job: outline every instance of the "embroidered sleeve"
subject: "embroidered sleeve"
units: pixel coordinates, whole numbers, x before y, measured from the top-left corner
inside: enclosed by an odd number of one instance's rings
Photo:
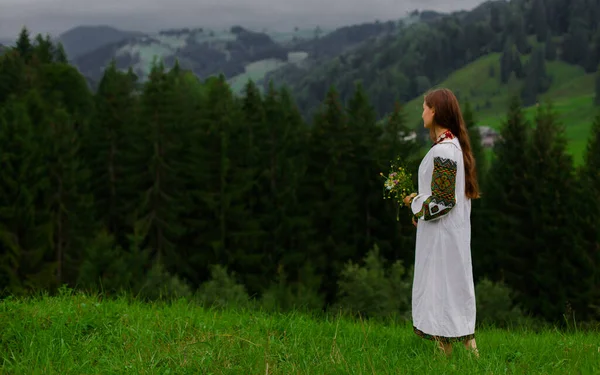
[[[455,188],[457,169],[457,162],[451,159],[435,156],[433,164],[433,171],[431,183],[431,195],[424,200],[421,209],[414,214],[417,219],[432,220],[443,216],[449,212],[454,206],[456,202],[455,193]]]

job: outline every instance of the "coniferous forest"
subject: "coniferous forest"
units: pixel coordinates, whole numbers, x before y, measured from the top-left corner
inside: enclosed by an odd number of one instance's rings
[[[311,121],[304,120],[288,90],[271,85],[264,94],[250,81],[241,96],[234,95],[223,76],[200,79],[176,65],[170,70],[157,61],[146,83],[139,82],[134,74],[109,66],[94,93],[82,75],[68,63],[63,48],[40,36],[32,38],[24,28],[17,43],[0,57],[0,143],[2,147],[0,177],[0,291],[3,296],[59,291],[62,286],[113,296],[125,292],[147,300],[183,297],[214,305],[257,303],[268,309],[344,310],[372,317],[409,316],[415,234],[408,211],[383,198],[381,171],[387,173],[391,159],[401,157],[416,175],[418,164],[430,145],[428,139],[407,139],[406,109],[396,102],[394,111],[380,121],[373,104],[359,84],[350,99],[343,103],[332,85]],[[559,323],[567,318],[589,323],[600,319],[600,116],[595,119],[583,164],[576,168],[567,150],[564,129],[550,105],[540,105],[534,121],[526,121],[518,96],[508,104],[500,138],[488,163],[481,147],[474,147],[483,197],[472,204],[472,250],[478,302],[478,321],[505,324],[525,319]],[[462,102],[474,145],[480,144],[474,126],[477,114]]]

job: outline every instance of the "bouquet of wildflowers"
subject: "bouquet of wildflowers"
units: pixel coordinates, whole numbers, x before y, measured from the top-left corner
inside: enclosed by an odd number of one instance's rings
[[[404,206],[403,199],[408,195],[414,192],[414,188],[412,180],[412,176],[408,171],[399,158],[395,159],[397,160],[392,161],[390,170],[387,176],[382,173],[379,174],[385,179],[384,184],[384,199],[391,199],[395,200],[399,208]]]

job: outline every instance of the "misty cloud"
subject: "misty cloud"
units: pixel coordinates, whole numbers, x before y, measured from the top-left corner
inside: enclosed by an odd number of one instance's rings
[[[349,24],[402,18],[408,11],[416,9],[430,9],[444,11],[463,9],[470,9],[482,1],[478,0],[459,0],[452,2],[440,0],[411,0],[407,1],[393,0],[259,0],[169,0],[105,0],[101,1],[79,0],[0,0],[0,36],[14,36],[24,24],[33,32],[58,34],[72,27],[85,24],[91,25],[106,24],[123,29],[145,31],[155,31],[162,28],[195,27],[226,28],[235,24],[257,29],[263,28],[289,30],[296,26],[301,27],[337,27]]]

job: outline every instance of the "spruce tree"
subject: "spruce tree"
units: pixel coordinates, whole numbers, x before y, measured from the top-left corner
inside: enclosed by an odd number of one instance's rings
[[[588,57],[585,66],[586,72],[590,73],[594,73],[598,71],[598,65],[600,62],[600,29],[597,29],[590,41]],[[600,13],[600,4],[598,7]]]
[[[551,81],[550,77],[547,73],[545,63],[545,54],[541,47],[537,47],[532,54],[532,55],[526,66],[526,74],[521,93],[521,98],[525,106],[529,106],[535,104],[537,101],[538,95],[544,93],[549,88]]]
[[[385,175],[389,172],[390,162],[398,158],[406,163],[406,168],[413,174],[413,183],[416,190],[418,186],[418,168],[422,157],[420,144],[417,139],[417,133],[411,130],[406,124],[404,107],[397,101],[392,112],[383,122],[381,139],[379,148],[379,171]],[[381,226],[381,231],[387,233],[386,238],[378,238],[378,245],[382,255],[389,259],[399,259],[407,262],[411,262],[414,252],[415,229],[411,221],[412,216],[406,212],[398,212],[398,205],[390,200],[383,200],[383,180],[379,179],[378,186],[373,189],[377,192],[378,199],[385,205],[378,210],[377,220]],[[379,236],[383,237],[382,233],[378,232]]]
[[[254,83],[246,87],[246,96],[233,99],[234,111],[228,114],[231,121],[225,131],[224,136],[228,143],[227,159],[230,166],[225,171],[229,176],[229,183],[226,190],[230,200],[226,215],[229,229],[227,236],[228,247],[227,252],[231,270],[242,276],[242,281],[251,293],[255,293],[262,289],[266,282],[260,265],[264,262],[263,241],[269,229],[263,229],[262,222],[269,213],[265,211],[263,203],[270,198],[261,193],[265,190],[263,178],[259,179],[258,174],[263,177],[266,172],[264,143],[266,136],[266,128],[262,95]],[[224,76],[220,75],[219,83],[228,93],[226,97],[232,94]]]
[[[520,54],[529,54],[532,47],[527,38],[527,32],[523,15],[519,12],[513,13],[512,26],[510,30],[517,49]]]
[[[15,49],[19,54],[23,61],[29,62],[33,51],[33,48],[30,37],[29,30],[24,26],[21,30],[19,36],[15,45]]]
[[[29,69],[19,54],[11,50],[0,57],[0,107],[12,95],[18,96],[24,93],[29,86],[27,78]]]
[[[86,134],[86,157],[92,171],[92,187],[99,216],[104,227],[115,236],[118,244],[122,247],[126,246],[126,234],[133,231],[130,214],[136,207],[134,203],[137,192],[128,178],[137,166],[131,165],[134,160],[132,145],[141,142],[136,138],[130,136],[136,123],[138,111],[138,101],[134,94],[134,81],[127,73],[119,72],[113,60],[107,68],[99,84],[95,99],[96,112],[89,130]]]
[[[500,60],[500,79],[502,83],[506,83],[510,80],[510,76],[514,69],[513,66],[514,59],[513,54],[513,45],[510,39],[505,43]]]
[[[362,84],[358,83],[355,87],[354,95],[349,100],[346,111],[348,120],[348,135],[352,145],[352,150],[348,160],[350,172],[353,176],[353,181],[357,203],[356,209],[359,214],[353,231],[354,235],[354,246],[360,249],[369,249],[375,240],[373,232],[379,224],[376,220],[375,213],[382,204],[378,189],[382,185],[379,176],[378,153],[379,139],[381,135],[381,128],[376,125],[376,113],[363,88]]]
[[[480,132],[474,117],[470,102],[467,99],[464,104],[463,116],[468,132],[473,155],[475,159],[479,182],[481,184],[483,175],[485,174],[486,164],[485,156]]]
[[[528,226],[530,227],[531,246],[521,251],[521,261],[529,265],[529,271],[519,288],[524,297],[521,301],[530,312],[547,319],[560,321],[567,307],[567,302],[575,306],[580,310],[582,293],[589,289],[589,281],[592,270],[587,263],[577,235],[577,227],[573,208],[576,203],[575,176],[571,157],[566,150],[567,143],[564,133],[564,127],[559,123],[551,105],[547,104],[539,107],[535,118],[536,126],[531,139],[529,182],[524,190],[528,197],[531,221]]]
[[[206,91],[202,95],[204,99],[196,115],[197,121],[196,129],[192,135],[193,143],[190,152],[190,160],[186,174],[195,176],[190,181],[194,186],[188,193],[194,203],[194,211],[188,214],[188,221],[195,226],[185,235],[195,247],[187,259],[197,265],[196,269],[191,269],[197,279],[208,273],[207,265],[221,264],[236,272],[243,271],[243,263],[238,263],[238,256],[244,251],[246,236],[254,234],[247,230],[247,223],[253,219],[247,200],[253,184],[253,177],[243,165],[247,160],[247,133],[244,128],[243,114],[240,101],[236,100],[223,75],[206,79],[204,87]]]
[[[178,131],[181,136],[178,141],[177,158],[181,160],[177,173],[181,184],[183,207],[179,215],[183,230],[177,245],[177,253],[180,261],[176,266],[178,275],[184,278],[193,286],[199,286],[209,275],[208,265],[213,264],[212,250],[205,241],[216,231],[214,218],[204,204],[207,195],[212,193],[208,187],[208,166],[216,156],[212,149],[214,140],[213,136],[214,130],[209,130],[206,126],[207,108],[207,87],[193,73],[179,69],[172,69],[168,74],[173,83],[172,102],[177,104],[177,112],[172,116],[178,125]],[[128,76],[132,76],[133,72],[128,72]]]
[[[418,163],[419,158],[417,154],[417,150],[418,146],[416,140],[416,133],[414,138],[411,137],[413,133],[406,123],[404,107],[398,102],[394,102],[394,109],[388,117],[383,120],[380,151],[380,165],[388,167],[390,161],[399,156],[408,162],[414,162]],[[414,167],[416,165],[410,164]]]
[[[548,39],[549,35],[549,30],[547,16],[546,7],[543,0],[534,0],[533,3],[531,13],[534,32],[537,38],[537,42],[544,42]]]
[[[353,239],[353,224],[357,219],[357,198],[353,184],[354,180],[359,177],[352,174],[355,169],[352,157],[353,144],[348,127],[348,120],[335,88],[331,87],[328,92],[320,109],[315,115],[310,137],[307,174],[309,179],[305,185],[306,195],[303,199],[312,205],[312,226],[315,230],[313,242],[307,250],[318,273],[324,275],[323,283],[328,303],[335,295],[335,280],[344,263],[357,255]]]
[[[512,61],[513,72],[515,73],[515,77],[519,79],[523,79],[525,77],[526,71],[525,73],[525,68],[522,63],[521,57],[521,53],[517,49],[516,45],[512,45],[512,51],[513,63]]]
[[[163,63],[153,65],[141,97],[140,125],[136,131],[139,141],[132,145],[137,153],[135,167],[139,172],[128,177],[135,185],[140,194],[136,212],[138,220],[136,224],[142,227],[146,236],[146,246],[151,249],[155,263],[163,264],[170,271],[173,266],[183,262],[178,253],[176,245],[184,230],[180,218],[185,206],[180,175],[183,159],[181,144],[186,134],[180,130],[182,125],[177,121],[178,103],[175,99],[174,80],[166,73]]]
[[[477,177],[480,190],[484,189],[483,183],[487,170],[486,156],[481,141],[481,136],[478,128],[476,124],[470,103],[467,99],[464,104],[463,116],[469,135],[472,152],[475,160],[476,166]],[[485,214],[482,210],[483,200],[487,198],[486,191],[480,191],[483,198],[472,201],[471,217],[472,235],[472,242],[475,247],[479,244],[483,244],[487,236],[485,220]]]
[[[498,6],[492,6],[490,10],[490,24],[492,29],[495,33],[499,33],[503,30],[503,26],[500,11],[500,7]]]
[[[481,216],[487,227],[481,230],[482,236],[473,239],[473,257],[480,260],[474,265],[476,274],[496,280],[504,279],[510,287],[518,290],[530,271],[528,264],[521,259],[521,252],[531,247],[528,226],[530,219],[530,202],[524,189],[528,187],[530,166],[529,153],[527,154],[530,126],[522,111],[519,97],[512,96],[507,117],[500,131],[500,139],[494,144],[494,156],[483,185],[485,194],[482,198]]]
[[[68,64],[56,63],[44,64],[37,68],[36,85],[45,101],[51,106],[64,108],[78,125],[81,126],[88,123],[91,116],[94,112],[94,100],[85,79],[74,66]]]
[[[246,209],[250,216],[243,225],[242,230],[244,247],[235,250],[239,252],[235,257],[236,263],[245,270],[244,281],[250,293],[257,293],[267,285],[271,276],[275,274],[274,264],[265,261],[274,251],[274,245],[272,241],[271,229],[267,223],[272,224],[271,217],[275,212],[272,202],[274,197],[269,192],[269,161],[271,154],[270,149],[268,125],[266,121],[265,107],[261,93],[253,81],[249,80],[244,89],[244,94],[241,101],[242,126],[237,133],[234,129],[234,138],[239,145],[236,150],[244,150],[235,157],[240,159],[236,164],[242,170],[244,175],[248,176],[247,181],[248,187],[244,198]]]
[[[304,272],[312,267],[312,259],[304,252],[310,242],[311,225],[310,218],[311,213],[310,205],[301,200],[300,192],[306,177],[307,128],[286,88],[276,90],[271,82],[264,100],[265,116],[268,132],[265,146],[269,153],[268,178],[268,190],[265,210],[270,212],[265,228],[269,230],[270,236],[266,240],[269,248],[265,256],[273,271],[271,277],[276,277],[270,282],[275,283],[283,277],[288,291],[319,288],[319,281]]]
[[[33,48],[33,56],[35,56],[36,63],[45,64],[49,64],[53,62],[55,53],[55,48],[48,35],[45,39],[41,34],[37,34],[35,38],[35,42]]]
[[[573,12],[572,16],[569,22],[569,31],[563,36],[561,48],[561,57],[565,62],[577,65],[584,65],[588,58],[589,51],[588,42],[588,36],[589,32],[585,21],[582,17],[577,15]]]
[[[596,73],[595,82],[595,104],[598,106],[600,106],[600,65],[599,65]]]
[[[78,276],[78,267],[82,260],[82,250],[87,244],[87,240],[97,230],[93,198],[91,193],[89,169],[83,160],[81,152],[81,140],[77,132],[75,121],[65,109],[60,107],[55,107],[47,112],[45,127],[46,146],[44,154],[47,161],[46,167],[49,175],[49,184],[43,207],[50,215],[48,225],[51,231],[50,241],[47,246],[54,255],[54,260],[56,267],[56,282],[58,286],[66,282],[73,283]]]
[[[68,59],[63,45],[62,42],[58,42],[55,47],[54,54],[54,61],[58,62],[59,63],[68,63]]]
[[[48,188],[48,174],[43,162],[42,145],[38,140],[35,127],[28,116],[26,102],[22,100],[13,99],[0,108],[0,142],[3,146],[2,166],[0,173],[0,239],[0,290],[18,295],[32,289],[51,288],[55,283],[52,274],[54,270],[52,263],[48,261],[51,255],[46,253],[44,242],[47,238],[46,227],[47,213],[39,209],[39,203],[43,193]]]
[[[551,39],[553,38],[548,38],[545,44],[545,56],[546,60],[551,61],[555,61],[557,57],[557,48],[556,43]]]
[[[600,269],[600,254],[598,250],[600,246],[600,176],[598,172],[600,168],[600,111],[594,121],[584,157],[583,165],[578,172],[579,186],[575,207],[576,214],[575,218],[579,224],[582,243],[586,264],[581,265],[582,270],[592,271],[591,278],[589,273],[583,273],[588,284],[582,285],[578,293],[582,297],[574,308],[575,312],[580,319],[600,319],[600,311],[592,307],[600,297],[600,275],[597,270]]]

